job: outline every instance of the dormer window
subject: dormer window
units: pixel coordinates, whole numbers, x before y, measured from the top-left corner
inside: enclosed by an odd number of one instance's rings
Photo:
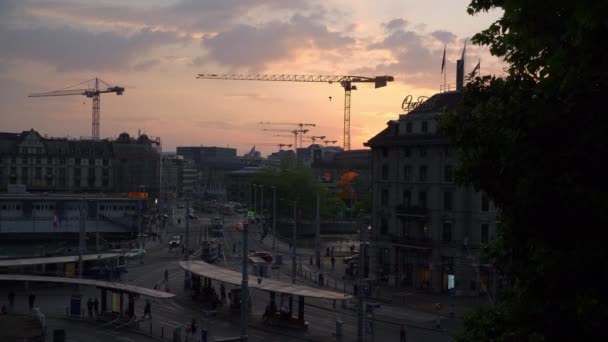
[[[412,122],[407,122],[406,125],[406,131],[407,133],[411,133],[412,131]]]

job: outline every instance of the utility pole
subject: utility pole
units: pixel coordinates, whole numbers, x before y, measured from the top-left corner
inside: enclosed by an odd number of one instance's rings
[[[357,333],[358,341],[363,341],[364,314],[363,281],[363,276],[365,272],[364,267],[364,256],[365,252],[364,235],[364,227],[360,222],[359,227],[360,239],[358,261],[358,283],[357,281],[358,287],[357,295],[358,299],[358,320]]]
[[[272,244],[273,252],[277,253],[276,252],[276,247],[275,243],[276,237],[276,186],[274,186],[272,187],[273,191],[273,220],[272,224],[273,224],[272,230],[273,238],[273,242]]]
[[[317,268],[320,270],[321,266],[320,247],[321,249],[320,242],[320,196],[319,192],[317,192],[316,197],[316,210],[315,233],[315,256]]]
[[[141,234],[141,199],[138,199],[137,202],[138,210],[137,208],[138,224],[138,232],[137,236],[138,248],[142,249]]]
[[[185,249],[184,254],[184,260],[189,260],[189,236],[190,226],[189,221],[190,201],[188,198],[186,201],[186,212],[187,210],[186,219],[186,223],[185,238],[184,245]]]
[[[294,201],[294,223],[292,233],[292,283],[295,284],[296,282],[296,240],[297,218],[297,201]]]
[[[241,337],[241,341],[247,342],[248,338],[248,322],[249,306],[248,299],[249,301],[248,290],[248,265],[247,261],[248,241],[248,222],[243,225],[243,236],[242,263],[242,273],[241,296]]]
[[[79,245],[78,252],[79,250],[78,269],[78,277],[82,279],[83,273],[83,256],[86,244],[85,242],[86,234],[86,226],[85,219],[86,221],[85,206],[86,203],[84,198],[82,198],[80,206],[79,237]]]

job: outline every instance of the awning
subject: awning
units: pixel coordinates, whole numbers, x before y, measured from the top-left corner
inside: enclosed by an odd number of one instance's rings
[[[267,291],[299,296],[335,300],[346,300],[352,298],[350,295],[332,291],[302,285],[298,285],[273,279],[264,278],[261,284],[256,283],[254,276],[249,278],[255,281],[249,281],[249,287],[262,290]],[[180,267],[197,275],[234,285],[240,285],[242,278],[241,273],[209,264],[202,261],[196,260],[194,261],[183,261],[179,262]]]
[[[84,285],[113,290],[119,292],[133,293],[150,297],[162,299],[173,298],[175,294],[137,286],[122,283],[118,283],[88,279],[40,276],[22,275],[7,274],[0,274],[0,281],[20,281],[43,282]]]
[[[47,257],[41,258],[11,259],[7,260],[0,260],[0,267],[5,267],[24,266],[35,265],[48,264],[65,263],[76,262],[80,259],[78,255],[72,255],[70,256]],[[83,261],[100,260],[121,256],[123,254],[115,253],[102,253],[98,254],[93,254],[83,255]]]

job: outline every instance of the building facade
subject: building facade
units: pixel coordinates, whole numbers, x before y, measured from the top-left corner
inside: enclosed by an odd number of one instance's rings
[[[407,114],[400,115],[399,120],[390,121],[385,129],[366,143],[372,150],[372,248],[371,269],[375,278],[392,286],[409,287],[437,292],[447,292],[449,275],[454,275],[456,295],[477,294],[492,283],[492,273],[484,259],[480,258],[481,247],[494,237],[497,223],[497,211],[485,195],[471,188],[457,185],[454,179],[454,171],[457,161],[454,148],[448,138],[441,135],[438,129],[438,116],[444,110],[453,109],[463,96],[460,92],[445,92],[433,96]]]
[[[124,193],[138,190],[144,188],[152,194],[158,193],[159,185],[160,155],[155,143],[144,134],[135,139],[131,138],[127,133],[122,133],[117,140],[72,140],[64,138],[45,138],[33,129],[19,133],[0,133],[0,191],[6,191],[10,185],[24,185],[28,191],[41,192],[91,192]]]

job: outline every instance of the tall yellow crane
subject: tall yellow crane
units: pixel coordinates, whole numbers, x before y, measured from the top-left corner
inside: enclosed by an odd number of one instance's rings
[[[304,82],[331,83],[339,83],[345,89],[344,108],[344,149],[348,151],[351,146],[350,127],[351,91],[357,89],[353,83],[374,83],[375,88],[385,87],[388,82],[394,81],[393,76],[381,76],[369,77],[346,75],[311,75],[263,74],[200,74],[195,78],[200,79],[231,80],[264,81]]]
[[[58,90],[44,93],[34,93],[27,96],[30,97],[38,97],[61,96],[82,95],[93,99],[92,110],[92,140],[99,140],[100,136],[100,94],[107,93],[115,93],[118,95],[122,95],[125,89],[125,88],[117,86],[112,86],[98,78],[95,78],[90,80]],[[99,87],[101,82],[107,87],[104,89]],[[83,85],[87,83],[87,88],[75,88]]]

